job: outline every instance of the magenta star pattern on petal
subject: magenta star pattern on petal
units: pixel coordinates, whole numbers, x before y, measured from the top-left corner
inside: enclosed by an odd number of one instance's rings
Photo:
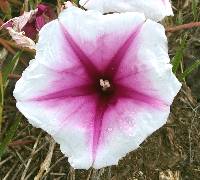
[[[159,128],[165,123],[170,111],[170,106],[181,85],[172,72],[167,50],[167,42],[163,26],[150,20],[146,20],[143,14],[131,12],[128,13],[103,15],[97,11],[84,11],[75,7],[69,7],[60,14],[59,18],[47,24],[41,29],[37,46],[35,60],[32,60],[29,66],[24,72],[21,79],[17,83],[14,92],[18,109],[26,116],[30,123],[43,129],[53,136],[56,141],[60,144],[61,151],[67,156],[70,163],[74,168],[87,169],[91,167],[100,168],[118,163],[118,160],[124,156],[129,152],[139,147],[146,137]]]

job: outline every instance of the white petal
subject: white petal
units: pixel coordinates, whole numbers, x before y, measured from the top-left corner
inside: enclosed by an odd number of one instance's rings
[[[87,121],[90,117],[92,112],[90,112],[94,103],[93,101],[89,101],[90,97],[72,97],[56,99],[38,99],[52,93],[57,92],[63,89],[67,89],[71,87],[76,86],[76,84],[82,84],[82,80],[78,77],[82,74],[68,75],[67,78],[63,75],[46,67],[35,60],[32,60],[28,68],[24,71],[22,76],[17,83],[14,91],[14,95],[17,100],[17,108],[22,112],[32,125],[41,128],[51,134],[54,138],[60,145],[62,152],[69,157],[69,161],[74,168],[84,168],[88,169],[92,165],[91,148],[88,144],[88,129],[83,126],[87,126]],[[81,119],[81,114],[85,114],[85,121]]]
[[[167,120],[168,115],[170,111],[169,106],[161,110],[159,109],[152,108],[148,106],[138,106],[132,102],[128,100],[123,100],[118,102],[116,106],[105,115],[108,123],[105,126],[104,136],[106,136],[106,140],[99,147],[95,162],[93,167],[97,169],[107,166],[113,165],[117,165],[119,160],[123,157],[128,153],[138,148],[141,143],[150,135],[156,130],[165,124]],[[113,123],[116,124],[116,120],[119,123],[115,126],[113,126]]]

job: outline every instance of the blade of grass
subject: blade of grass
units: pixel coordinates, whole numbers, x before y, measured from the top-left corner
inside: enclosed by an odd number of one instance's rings
[[[192,12],[194,20],[195,21],[199,20],[198,19],[198,9],[197,11],[198,7],[197,6],[198,2],[196,0],[192,0]]]
[[[183,57],[184,52],[186,45],[187,40],[186,42],[187,37],[185,36],[181,39],[180,44],[180,45],[176,51],[175,55],[172,59],[172,66],[173,66],[172,70],[175,75],[179,67]]]
[[[12,58],[11,62],[10,62],[7,64],[2,68],[1,67],[0,76],[0,132],[1,130],[3,120],[3,116],[4,100],[4,96],[6,88],[9,82],[9,79],[8,78],[10,73],[14,72],[15,69],[18,63],[20,57],[22,53],[22,51],[20,51],[16,53],[16,55]]]
[[[11,45],[7,43],[7,41],[0,37],[0,44],[5,48],[12,54],[15,54],[16,53],[14,49],[10,46]]]
[[[176,19],[176,24],[179,25],[183,24],[183,14],[181,10],[179,11],[178,12]]]
[[[78,6],[79,6],[79,0],[72,0],[72,2]]]
[[[12,59],[10,63],[9,63],[3,68],[2,73],[2,79],[4,87],[4,92],[7,86],[9,81],[8,76],[9,74],[13,73],[19,61],[20,57],[22,53],[22,51],[18,51],[14,57]]]
[[[191,73],[197,68],[200,66],[200,60],[198,60],[189,67],[180,75],[180,79],[183,80]]]
[[[5,151],[8,145],[11,141],[15,134],[19,124],[22,118],[22,116],[18,111],[16,114],[16,117],[11,126],[7,132],[5,136],[5,137],[0,144],[0,158],[1,158]]]
[[[1,128],[3,120],[3,112],[4,98],[4,90],[3,85],[2,74],[0,70],[0,131],[1,133]]]

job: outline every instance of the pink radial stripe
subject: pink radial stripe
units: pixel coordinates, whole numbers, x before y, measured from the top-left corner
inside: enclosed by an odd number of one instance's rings
[[[60,124],[62,126],[58,129],[61,130],[63,127],[64,129],[65,123],[66,123],[70,122],[68,121],[74,114],[75,113],[79,113],[80,110],[87,105],[87,101],[85,102],[86,101],[82,102],[78,105],[78,107],[74,109],[71,113],[64,117]]]
[[[147,95],[146,94],[133,89],[134,88],[127,87],[123,85],[118,84],[117,87],[118,85],[119,93],[118,91],[119,95],[119,98],[129,98],[129,99],[134,101],[134,103],[140,105],[140,103],[144,103],[148,105],[149,106],[159,109],[165,106],[169,106],[162,101],[155,97],[154,97]]]
[[[141,69],[136,68],[138,67],[134,67],[135,69],[133,71],[129,72],[123,73],[123,75],[115,78],[115,82],[116,80],[117,82],[125,80],[131,78],[135,76],[137,76],[141,74],[145,74],[144,73],[149,71],[152,70],[144,67]],[[135,59],[137,60],[137,56]]]
[[[65,37],[65,41],[68,43],[79,60],[80,62],[83,66],[85,70],[89,76],[94,76],[98,71],[98,70],[95,65],[94,65],[90,59],[83,51],[74,40],[72,36],[69,33],[65,27],[60,23],[60,26],[63,33]]]
[[[92,135],[93,133],[92,149],[92,153],[93,163],[94,163],[96,156],[96,155],[100,141],[100,138],[103,132],[102,126],[104,115],[105,114],[108,107],[108,104],[104,103],[106,102],[101,101],[100,97],[99,99],[97,99],[96,103],[96,107],[95,116],[93,122],[93,130]]]
[[[88,84],[89,85],[85,85],[74,87],[67,89],[62,90],[55,92],[42,96],[40,96],[36,98],[31,99],[31,100],[38,101],[46,101],[55,99],[55,100],[57,99],[58,101],[64,99],[68,98],[73,97],[85,96],[90,95],[94,93],[94,89],[88,87],[92,87],[92,86]]]
[[[144,23],[139,25],[133,30],[133,31],[127,39],[121,46],[116,53],[112,58],[110,62],[105,70],[105,72],[107,72],[112,76],[114,77],[117,72],[119,68],[121,63],[123,63],[123,60],[126,54],[129,50],[130,46],[134,43],[134,41],[139,33],[141,28]],[[134,62],[134,59],[133,60]]]

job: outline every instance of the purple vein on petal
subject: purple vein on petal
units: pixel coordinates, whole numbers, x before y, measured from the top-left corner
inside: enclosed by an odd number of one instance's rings
[[[71,120],[72,121],[73,120],[72,116],[77,113],[83,108],[85,107],[83,106],[87,103],[85,102],[81,103],[80,104],[77,108],[76,108],[69,114],[60,121],[61,123],[59,128],[57,132],[58,132],[63,128],[65,127],[66,123],[67,123]]]
[[[92,134],[93,136],[92,147],[92,151],[93,163],[95,160],[96,154],[98,147],[99,143],[102,130],[102,126],[103,120],[104,115],[108,107],[108,105],[99,98],[99,99],[96,100],[96,109],[94,118],[93,123],[93,130]]]
[[[164,102],[160,100],[155,97],[152,97],[143,93],[144,92],[140,92],[129,87],[124,86],[122,85],[118,85],[119,90],[118,94],[119,92],[119,97],[124,98],[129,98],[133,100],[136,104],[141,102],[146,104],[152,107],[157,108],[161,108],[165,106],[166,106],[168,105]]]
[[[105,71],[106,72],[112,76],[110,77],[114,77],[118,70],[121,63],[122,63],[123,59],[128,51],[130,47],[136,38],[139,33],[141,28],[143,24],[143,23],[139,25],[138,25],[126,40],[114,55],[112,58]]]
[[[89,76],[94,76],[98,71],[98,70],[95,65],[94,65],[90,59],[83,51],[79,46],[74,40],[70,34],[64,26],[60,23],[61,28],[63,32],[67,42],[68,42],[73,51],[79,60],[80,62],[83,66],[85,70]]]
[[[165,0],[161,0],[164,5],[166,5],[166,1]]]
[[[31,100],[36,101],[46,101],[56,99],[62,100],[63,99],[73,97],[86,96],[94,93],[94,90],[92,88],[88,88],[91,86],[89,85],[84,85],[80,86],[74,87],[67,89],[61,90],[56,92],[50,93],[46,95],[40,96],[36,98],[32,98]]]

